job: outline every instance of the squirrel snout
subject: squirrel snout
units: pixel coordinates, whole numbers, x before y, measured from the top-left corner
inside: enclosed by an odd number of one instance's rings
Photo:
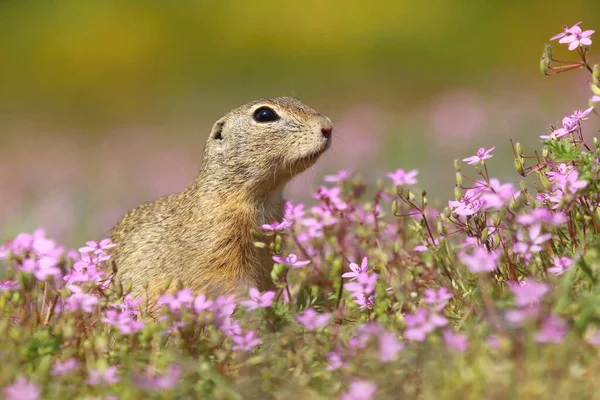
[[[333,129],[333,127],[329,119],[326,119],[323,123],[321,129],[323,136],[329,139],[331,136]]]

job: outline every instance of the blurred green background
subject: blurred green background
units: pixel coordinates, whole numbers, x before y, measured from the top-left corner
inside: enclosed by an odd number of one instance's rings
[[[586,107],[589,89],[582,71],[547,79],[539,73],[538,62],[543,45],[565,25],[584,20],[583,28],[600,30],[600,2],[494,1],[279,1],[109,1],[0,1],[0,233],[2,237],[39,226],[72,245],[86,238],[101,238],[121,214],[139,203],[182,188],[192,179],[201,162],[202,147],[213,121],[232,107],[265,96],[294,95],[335,120],[334,150],[289,187],[290,198],[305,199],[324,173],[351,167],[373,182],[395,168],[419,169],[419,186],[442,199],[452,198],[453,177],[452,160],[472,155],[478,147],[498,146],[496,154],[489,164],[492,174],[503,180],[517,180],[510,153],[509,137],[535,147],[539,136],[573,109]],[[563,46],[555,45],[555,54],[573,58]]]

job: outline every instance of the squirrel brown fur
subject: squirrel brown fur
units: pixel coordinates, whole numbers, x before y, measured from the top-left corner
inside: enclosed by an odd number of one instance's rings
[[[280,97],[257,100],[232,110],[214,124],[205,146],[203,164],[196,178],[182,191],[144,204],[127,213],[112,229],[109,236],[117,246],[113,251],[113,261],[117,268],[117,277],[124,286],[132,285],[132,294],[148,296],[149,301],[155,300],[169,282],[180,282],[184,287],[211,297],[227,294],[246,294],[251,286],[263,291],[274,287],[270,275],[273,262],[268,249],[254,247],[251,231],[264,224],[282,220],[284,207],[283,188],[291,178],[313,165],[321,154],[329,148],[331,142],[332,124],[328,118],[294,98]]]

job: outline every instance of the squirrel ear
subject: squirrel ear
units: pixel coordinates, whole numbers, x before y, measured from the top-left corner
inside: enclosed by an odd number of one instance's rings
[[[222,132],[225,122],[222,118],[214,124],[210,134],[210,138],[218,140],[222,140]]]

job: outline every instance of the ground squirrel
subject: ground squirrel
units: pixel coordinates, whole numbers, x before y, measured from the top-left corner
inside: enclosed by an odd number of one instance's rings
[[[267,249],[258,249],[253,244],[251,230],[261,225],[282,219],[284,202],[282,191],[285,184],[296,175],[313,165],[319,156],[329,148],[333,129],[331,120],[294,98],[280,97],[258,100],[232,110],[215,123],[205,146],[203,164],[197,177],[182,191],[142,205],[126,214],[112,229],[109,236],[117,246],[114,250],[113,259],[117,267],[117,277],[125,286],[131,281],[134,295],[145,295],[143,283],[148,282],[148,300],[154,300],[167,281],[181,281],[185,287],[212,297],[224,294],[245,294],[251,286],[263,291],[274,287],[270,275],[273,262]]]

